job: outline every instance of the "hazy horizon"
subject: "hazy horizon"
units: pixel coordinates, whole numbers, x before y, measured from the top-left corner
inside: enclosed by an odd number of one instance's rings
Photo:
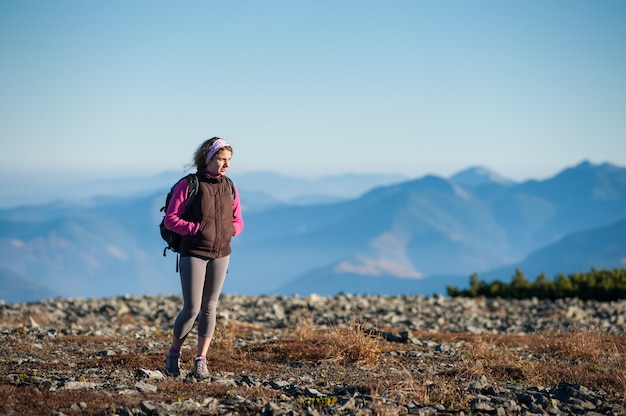
[[[183,175],[183,168],[179,170],[163,170],[151,173],[143,172],[131,174],[107,175],[97,171],[93,176],[86,176],[78,174],[47,174],[43,176],[37,172],[32,172],[30,176],[19,175],[11,176],[3,175],[0,170],[0,208],[9,208],[23,204],[30,205],[68,199],[73,200],[78,200],[99,195],[116,195],[115,190],[111,185],[126,180],[133,180],[134,188],[138,188],[137,181],[153,178],[163,175],[169,175],[174,179],[178,173]],[[585,159],[577,163],[556,169],[554,173],[541,177],[537,176],[518,180],[488,167],[474,164],[458,170],[449,174],[441,174],[434,172],[427,172],[421,175],[411,176],[400,173],[363,172],[359,173],[349,172],[324,174],[323,172],[315,176],[300,176],[266,170],[233,171],[228,174],[234,178],[238,175],[261,173],[274,174],[302,180],[315,180],[346,175],[367,175],[378,174],[403,177],[407,180],[418,179],[428,175],[433,175],[445,178],[449,178],[462,171],[472,168],[484,168],[505,179],[518,183],[522,183],[529,180],[546,180],[569,168],[577,166],[584,162],[588,162],[597,165],[610,162],[595,162]],[[128,190],[123,190],[117,193],[121,196],[128,194]],[[77,189],[62,191],[65,186],[71,186]],[[90,189],[92,184],[99,184],[103,187]],[[610,163],[621,168],[626,166]],[[154,184],[145,182],[150,185]]]

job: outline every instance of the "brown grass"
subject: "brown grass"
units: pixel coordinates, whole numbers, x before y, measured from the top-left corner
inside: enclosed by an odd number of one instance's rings
[[[421,403],[439,403],[449,408],[468,409],[469,385],[484,376],[491,383],[518,383],[523,385],[548,387],[562,381],[604,390],[617,403],[623,403],[626,386],[626,337],[583,332],[522,335],[482,335],[450,333],[415,333],[419,339],[452,346],[452,354],[439,353],[432,356],[432,347],[391,343],[370,334],[355,322],[346,328],[317,326],[305,319],[276,336],[276,331],[234,321],[218,328],[208,356],[210,368],[216,373],[225,372],[286,380],[306,373],[346,391],[350,395],[356,391],[373,397],[372,407],[377,414],[399,414],[402,405],[412,400]],[[169,338],[167,330],[159,331],[156,337],[135,339],[130,336],[103,337],[88,335],[67,335],[38,339],[24,327],[18,327],[4,337],[0,346],[0,415],[15,411],[21,414],[49,414],[52,409],[70,415],[90,415],[112,413],[111,407],[132,409],[145,400],[172,402],[192,399],[199,402],[208,398],[223,399],[234,392],[251,400],[260,397],[275,399],[281,392],[265,387],[228,387],[207,383],[189,383],[172,377],[158,382],[158,392],[123,395],[107,389],[50,391],[31,382],[37,375],[58,380],[89,369],[84,381],[102,382],[113,372],[135,373],[138,368],[162,369]],[[192,368],[192,355],[188,349],[182,366]],[[76,403],[86,403],[86,409],[76,409]],[[191,336],[188,345],[196,341]]]

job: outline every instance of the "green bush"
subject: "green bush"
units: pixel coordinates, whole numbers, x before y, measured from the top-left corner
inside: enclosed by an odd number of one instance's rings
[[[560,273],[553,279],[549,279],[543,273],[536,277],[535,281],[531,282],[527,280],[521,270],[516,269],[515,274],[509,284],[496,280],[489,283],[479,279],[477,274],[471,274],[470,279],[470,289],[460,290],[455,286],[447,286],[447,294],[452,297],[475,297],[482,296],[490,298],[498,297],[512,299],[526,299],[534,297],[540,299],[579,298],[584,300],[612,301],[626,298],[626,269],[620,268],[597,270],[593,268],[589,273],[576,273],[566,276]]]

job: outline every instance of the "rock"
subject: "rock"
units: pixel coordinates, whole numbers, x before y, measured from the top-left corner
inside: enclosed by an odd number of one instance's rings
[[[152,380],[163,380],[165,377],[163,373],[161,371],[157,370],[155,371],[141,368],[136,370],[136,377],[140,378],[144,378]]]
[[[92,389],[97,387],[98,385],[97,383],[89,382],[72,381],[68,381],[61,387],[64,389],[70,390],[85,389]]]
[[[137,391],[144,392],[156,392],[158,387],[144,382],[136,382],[134,386]]]

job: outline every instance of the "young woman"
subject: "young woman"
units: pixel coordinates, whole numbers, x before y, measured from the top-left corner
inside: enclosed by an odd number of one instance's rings
[[[225,175],[229,168],[232,155],[232,148],[224,139],[213,137],[200,145],[194,155],[194,163],[197,168],[199,187],[197,195],[186,210],[186,202],[189,182],[184,178],[175,188],[164,219],[165,227],[182,235],[180,254],[180,276],[183,300],[183,306],[175,321],[171,346],[166,358],[166,373],[175,376],[180,375],[180,350],[199,313],[197,354],[194,363],[194,374],[196,378],[203,379],[209,377],[206,355],[213,336],[216,324],[216,312],[219,296],[227,273],[231,251],[231,238],[241,233],[244,227],[241,211],[239,195],[233,184]]]

